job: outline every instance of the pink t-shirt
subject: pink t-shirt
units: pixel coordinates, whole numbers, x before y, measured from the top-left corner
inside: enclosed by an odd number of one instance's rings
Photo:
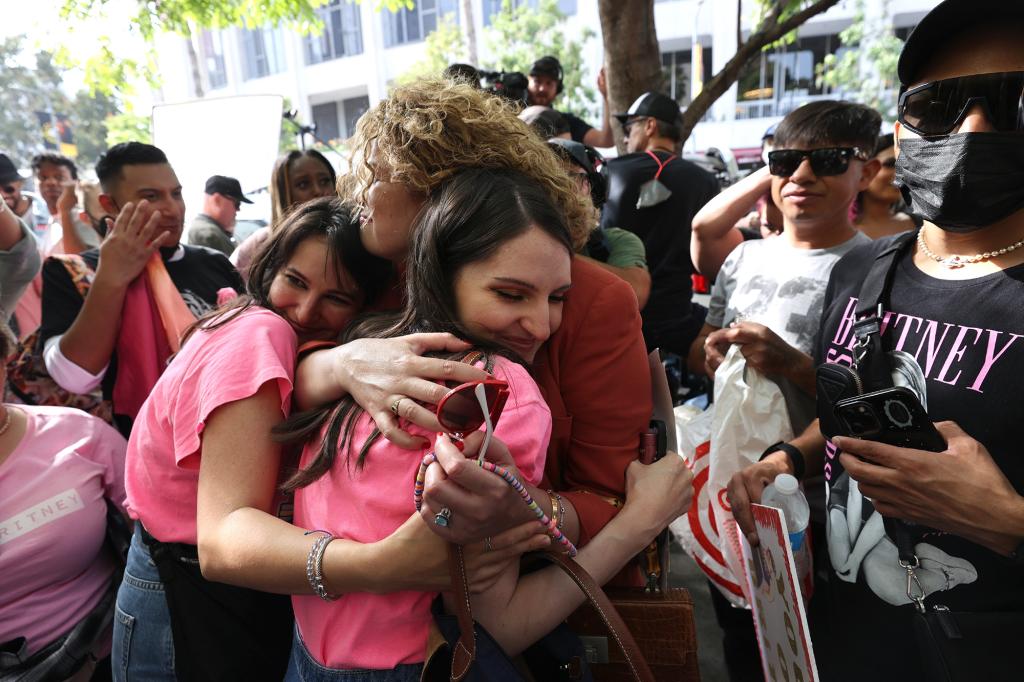
[[[282,413],[289,413],[296,353],[296,335],[286,320],[269,310],[253,306],[224,325],[211,330],[196,332],[174,358],[143,405],[134,424],[129,442],[126,466],[126,484],[129,514],[140,520],[148,531],[159,541],[196,544],[196,511],[201,441],[200,437],[209,415],[220,406],[252,396],[267,381],[276,381],[280,392]]]
[[[389,536],[414,513],[413,487],[420,462],[428,450],[405,450],[380,437],[370,449],[361,469],[355,467],[356,454],[371,432],[372,423],[364,413],[353,430],[351,467],[347,459],[347,449],[340,451],[331,472],[295,494],[295,524],[306,529],[323,529],[338,537],[369,544]],[[350,593],[329,604],[313,595],[292,596],[293,606],[301,637],[314,658],[325,666],[336,668],[391,669],[398,665],[422,662],[431,619],[430,605],[437,593],[408,591],[385,594]],[[535,486],[542,477],[551,429],[551,414],[534,380],[524,367],[498,357],[494,374],[509,383],[510,394],[494,433],[507,445],[522,475]],[[305,448],[300,465],[307,467],[320,443]],[[403,428],[432,440],[434,435],[403,421]]]
[[[106,535],[107,498],[123,509],[125,497],[123,476],[126,444],[122,436],[104,421],[80,411],[61,407],[17,406],[28,416],[25,436],[0,467],[0,643],[24,635],[30,655],[68,631],[96,606],[111,584],[115,564],[111,555],[103,549]],[[109,643],[97,655],[109,654]]]

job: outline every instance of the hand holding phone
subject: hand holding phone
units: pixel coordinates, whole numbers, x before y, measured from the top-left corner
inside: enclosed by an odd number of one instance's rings
[[[892,387],[841,400],[836,403],[834,409],[839,424],[844,430],[843,435],[889,444],[900,447],[939,452],[947,448],[946,442],[935,428],[916,395],[909,389],[902,387]]]

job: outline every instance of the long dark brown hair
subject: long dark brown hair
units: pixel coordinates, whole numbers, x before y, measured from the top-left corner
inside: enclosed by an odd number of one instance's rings
[[[492,342],[472,334],[458,317],[454,283],[459,271],[468,264],[487,259],[504,244],[536,226],[552,237],[572,256],[572,242],[563,214],[556,208],[543,188],[519,172],[501,169],[467,169],[444,181],[429,197],[418,218],[407,264],[404,308],[397,313],[366,316],[350,325],[344,336],[346,341],[359,338],[390,338],[417,332],[447,332],[467,341],[479,350],[518,359]],[[295,415],[275,429],[279,439],[292,444],[308,441],[318,436],[326,425],[327,429],[316,456],[309,466],[290,477],[282,488],[291,491],[316,481],[332,468],[339,448],[345,448],[351,462],[351,432],[364,410],[347,395],[337,403]],[[375,428],[358,452],[356,466],[362,466],[368,451],[381,433]]]
[[[226,324],[250,307],[259,306],[274,310],[270,297],[270,288],[279,270],[286,266],[301,243],[310,238],[325,239],[329,259],[338,273],[347,272],[359,288],[364,306],[371,304],[392,279],[392,267],[390,263],[367,252],[363,246],[359,234],[358,210],[351,204],[335,198],[318,198],[302,204],[292,211],[256,254],[248,275],[245,293],[219,308],[201,317],[187,329],[182,338],[182,346],[197,329],[212,330]]]

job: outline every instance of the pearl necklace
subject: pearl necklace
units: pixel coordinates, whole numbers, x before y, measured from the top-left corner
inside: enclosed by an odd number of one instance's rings
[[[957,269],[967,265],[983,261],[1012,252],[1024,245],[1024,238],[1008,246],[995,250],[971,256],[951,255],[943,257],[930,250],[925,241],[922,227],[917,236],[917,242],[922,252],[925,256],[950,269]]]
[[[0,436],[3,436],[10,427],[12,422],[12,411],[9,407],[5,407],[5,418],[2,425],[0,425]]]

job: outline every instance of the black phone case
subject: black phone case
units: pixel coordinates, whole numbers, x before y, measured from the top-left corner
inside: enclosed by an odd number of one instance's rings
[[[935,428],[914,392],[904,387],[891,387],[882,390],[846,398],[836,402],[834,408],[837,423],[846,433],[839,434],[890,444],[894,446],[939,452],[946,449],[945,441]],[[863,403],[870,405],[876,415],[883,416],[878,420],[879,430],[856,432],[842,415],[845,408],[850,408]]]

